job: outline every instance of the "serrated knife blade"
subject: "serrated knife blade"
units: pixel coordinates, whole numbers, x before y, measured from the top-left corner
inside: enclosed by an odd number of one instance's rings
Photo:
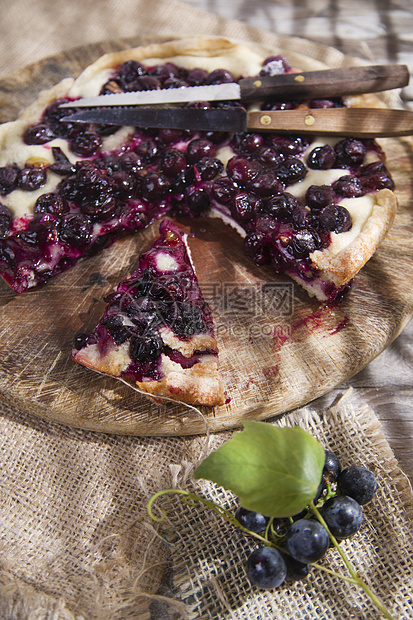
[[[273,76],[261,76],[250,78],[242,78],[237,82],[198,86],[108,94],[93,97],[76,99],[75,101],[62,104],[61,107],[77,107],[149,105],[201,101],[233,100],[248,101],[270,98],[277,100],[327,98],[389,90],[406,86],[409,81],[409,72],[406,65],[372,65],[359,67],[346,67],[308,72],[281,74]]]
[[[120,107],[92,108],[79,111],[60,119],[64,122],[81,122],[85,123],[122,125],[145,128],[163,128],[202,131],[237,132],[252,131],[297,134],[335,135],[372,138],[413,135],[413,112],[399,109],[381,108],[333,108],[319,109],[299,108],[292,110],[264,111],[247,111],[241,107],[216,108],[148,107],[135,107]]]

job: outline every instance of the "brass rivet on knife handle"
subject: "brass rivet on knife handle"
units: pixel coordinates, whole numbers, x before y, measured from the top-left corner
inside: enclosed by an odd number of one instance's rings
[[[264,112],[252,111],[247,113],[247,129],[252,130],[294,133],[362,137],[391,137],[413,135],[413,112],[399,109],[377,108],[336,108],[320,109],[299,108],[291,110],[280,110]]]
[[[260,117],[260,121],[261,125],[266,126],[270,125],[271,123],[271,117],[267,114],[265,114]]]
[[[315,124],[316,120],[312,114],[307,114],[304,118],[304,124],[308,127],[312,126]]]
[[[301,83],[305,81],[305,76],[304,76],[300,74],[294,77],[294,81],[297,82]]]

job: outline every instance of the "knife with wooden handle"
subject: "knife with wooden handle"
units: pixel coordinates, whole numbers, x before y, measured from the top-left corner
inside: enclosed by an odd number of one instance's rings
[[[199,101],[237,100],[244,102],[267,99],[280,100],[303,100],[335,97],[385,91],[406,86],[409,81],[409,72],[406,65],[373,65],[358,67],[345,67],[315,71],[243,78],[236,82],[188,87],[108,94],[78,99],[73,102],[64,103],[61,107],[89,107],[166,104]]]
[[[146,128],[162,128],[207,131],[243,132],[252,131],[297,134],[335,135],[367,138],[407,136],[413,134],[413,112],[398,109],[380,108],[335,108],[311,109],[303,107],[292,110],[262,111],[247,111],[240,107],[215,108],[149,107],[137,106],[135,107],[112,107],[84,109],[62,118],[62,122],[77,122],[131,126]]]

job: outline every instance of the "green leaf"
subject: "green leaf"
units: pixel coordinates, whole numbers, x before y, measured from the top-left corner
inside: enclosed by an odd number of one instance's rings
[[[203,478],[210,480],[238,495],[240,504],[245,508],[271,517],[286,517],[295,515],[305,508],[315,496],[321,479],[326,454],[320,443],[309,433],[299,427],[277,427],[263,422],[249,421],[244,423],[244,430],[236,434],[226,443],[208,456],[197,468],[194,475],[196,479]]]

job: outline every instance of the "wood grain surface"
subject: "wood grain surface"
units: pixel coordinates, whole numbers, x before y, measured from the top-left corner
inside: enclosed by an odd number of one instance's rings
[[[70,356],[74,334],[93,328],[105,306],[102,299],[128,271],[133,270],[139,253],[148,247],[157,234],[157,225],[123,240],[36,290],[17,297],[4,283],[0,283],[2,334],[0,345],[0,397],[44,418],[87,429],[136,435],[187,435],[232,428],[246,419],[267,419],[322,396],[360,371],[392,342],[413,315],[413,293],[410,276],[413,264],[412,174],[413,143],[411,138],[382,140],[396,184],[400,207],[392,230],[378,251],[356,278],[348,294],[334,305],[323,305],[311,299],[287,278],[275,278],[270,268],[257,268],[244,256],[238,233],[218,220],[181,221],[182,228],[190,234],[190,243],[201,286],[213,310],[220,350],[221,368],[230,402],[212,411],[203,408],[198,411],[178,404],[155,405],[123,383],[94,373],[73,363]],[[131,39],[78,48],[35,64],[0,81],[0,121],[13,120],[21,108],[34,100],[39,91],[70,75],[74,75],[103,53],[147,42]]]

